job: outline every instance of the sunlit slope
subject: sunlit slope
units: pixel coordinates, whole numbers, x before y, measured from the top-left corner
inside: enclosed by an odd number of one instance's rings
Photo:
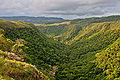
[[[96,54],[97,60],[96,58],[96,63],[97,67],[103,70],[103,73],[98,75],[100,77],[102,78],[100,79],[108,80],[112,80],[116,78],[116,80],[119,80],[120,78],[119,73],[120,75],[120,38],[118,38],[115,42],[106,49],[101,52]],[[103,76],[105,77],[102,77]]]
[[[0,77],[1,80],[3,79],[6,80],[22,80],[20,79],[25,80],[31,80],[29,79],[36,80],[48,80],[50,79],[41,72],[36,69],[36,67],[30,64],[23,62],[11,60],[5,59],[1,57],[0,58],[0,75],[3,77]],[[3,53],[4,52],[0,52],[0,57]],[[6,53],[5,51],[4,53]]]
[[[71,44],[82,39],[84,39],[89,38],[89,39],[101,33],[105,33],[111,31],[119,31],[120,27],[119,24],[120,26],[120,21],[113,21],[115,22],[110,22],[98,23],[94,23],[90,25],[86,26],[80,31],[78,35],[73,38],[73,39],[68,41],[68,42],[65,43],[67,44]]]
[[[104,48],[108,46],[106,45],[109,45],[115,41],[120,37],[120,21],[113,21],[115,22],[110,22],[98,23],[92,24],[88,26],[87,26],[82,30],[81,31],[75,38],[70,41],[69,40],[67,44],[72,44],[71,47],[71,48],[76,50],[77,49],[80,53],[84,52],[85,53],[94,51],[103,49]]]

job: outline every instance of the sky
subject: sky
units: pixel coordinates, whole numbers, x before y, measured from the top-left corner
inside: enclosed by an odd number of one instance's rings
[[[115,15],[119,15],[120,13],[120,0],[0,0],[0,16],[39,16],[56,17],[61,17],[67,19],[72,19],[88,17],[104,16]]]

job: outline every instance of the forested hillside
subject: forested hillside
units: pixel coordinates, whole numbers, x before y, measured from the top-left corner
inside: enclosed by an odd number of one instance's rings
[[[25,52],[24,53],[23,49],[27,49],[27,46],[25,46],[26,43],[27,42],[22,39],[17,39],[14,41],[13,41],[10,39],[5,37],[4,35],[6,31],[3,29],[7,28],[7,25],[4,24],[9,24],[11,23],[11,27],[12,25],[11,21],[10,23],[7,22],[9,21],[0,20],[0,80],[32,80],[30,79],[35,80],[49,80],[49,78],[42,73],[42,72],[37,69],[35,65],[29,64],[24,61],[27,56]],[[3,26],[4,25],[4,28]]]
[[[45,80],[49,79],[52,80],[115,80],[113,79],[118,80],[120,79],[120,72],[119,68],[120,64],[120,59],[119,55],[120,51],[120,16],[108,16],[110,17],[94,18],[78,19],[74,20],[64,21],[50,24],[48,23],[36,24],[34,25],[30,23],[26,23],[18,21],[10,21],[0,20],[0,50],[1,56],[0,58],[2,62],[1,61],[0,68],[0,78],[20,80],[22,79]],[[10,69],[8,68],[6,73],[4,75],[3,71],[10,65]],[[17,72],[12,74],[13,73],[9,72],[9,69],[11,71]],[[16,70],[13,68],[17,67],[18,69]],[[9,75],[7,73],[12,73]],[[20,75],[19,75],[16,73],[20,73]],[[12,76],[17,75],[17,77]],[[25,71],[28,70],[28,73]],[[13,55],[14,52],[14,57]],[[22,75],[24,74],[25,76]]]
[[[120,38],[118,38],[114,43],[104,50],[99,53],[96,54],[97,59],[96,60],[97,67],[102,69],[103,70],[103,74],[99,74],[98,76],[100,76],[102,80],[103,79],[114,80],[112,79],[119,80],[120,78]],[[104,76],[106,77],[101,77]]]
[[[64,22],[64,26],[63,24],[62,26],[60,22],[59,25],[45,24],[47,25],[43,24],[45,25],[36,25],[38,29],[50,37],[52,36],[54,39],[66,44],[69,45],[77,41],[78,40],[79,42],[79,36],[80,38],[79,34],[80,36],[87,25],[88,26],[93,23],[100,23],[105,22],[118,21],[120,20],[120,16],[119,15],[117,16],[118,15],[114,16],[102,17],[84,18],[86,19],[76,19],[74,20],[66,21],[65,20],[66,24]]]

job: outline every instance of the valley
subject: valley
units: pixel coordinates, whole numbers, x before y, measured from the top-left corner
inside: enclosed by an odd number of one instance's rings
[[[12,21],[12,19],[9,21],[1,19],[0,20],[0,79],[11,80],[119,80],[120,78],[120,15],[115,15],[117,16],[100,17],[96,17],[81,19],[68,20],[64,20],[60,19],[59,21],[45,22],[41,21],[43,22],[37,23],[40,21],[39,20],[35,22],[30,23],[26,23],[26,21],[20,22],[22,21]]]

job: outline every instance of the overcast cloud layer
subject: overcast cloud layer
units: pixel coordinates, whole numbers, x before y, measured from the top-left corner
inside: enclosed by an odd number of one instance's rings
[[[72,18],[86,17],[93,16],[105,16],[109,15],[120,14],[120,0],[0,0],[0,16],[16,15],[23,16],[51,16],[55,17]]]

